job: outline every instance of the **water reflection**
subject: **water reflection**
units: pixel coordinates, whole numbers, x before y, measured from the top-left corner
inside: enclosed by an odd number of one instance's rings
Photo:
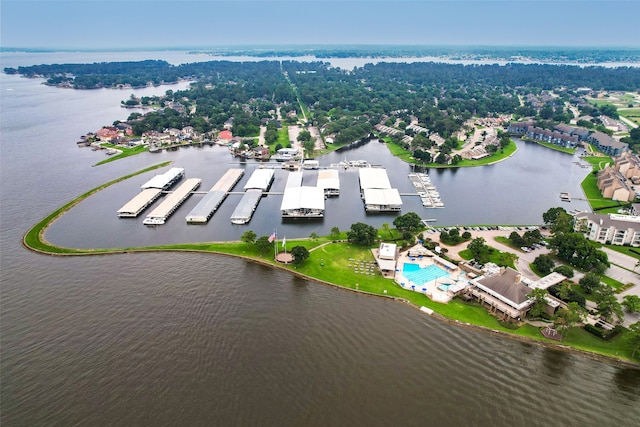
[[[623,394],[636,402],[640,396],[640,369],[632,368],[617,368],[613,376],[614,383],[617,389],[612,392]]]

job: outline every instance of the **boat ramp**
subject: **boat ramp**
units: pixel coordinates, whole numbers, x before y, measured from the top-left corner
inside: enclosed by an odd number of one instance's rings
[[[409,173],[408,176],[421,200],[424,207],[429,208],[444,208],[444,205],[436,188],[432,183],[430,177],[425,173]]]
[[[223,176],[210,190],[191,211],[186,217],[186,222],[190,224],[206,224],[215,212],[244,174],[244,169],[229,169]]]
[[[147,216],[143,222],[146,225],[159,225],[164,224],[169,217],[192,193],[195,189],[199,187],[201,183],[201,179],[197,178],[190,178],[180,185],[176,190],[171,193]]]

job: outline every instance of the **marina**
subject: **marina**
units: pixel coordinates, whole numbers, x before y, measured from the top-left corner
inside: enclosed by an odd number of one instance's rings
[[[160,205],[155,208],[144,220],[142,224],[149,225],[162,225],[175,211],[192,193],[192,191],[199,187],[201,183],[201,179],[197,178],[189,178],[174,191],[165,198]]]
[[[190,224],[206,224],[212,216],[244,174],[244,169],[229,169],[223,176],[205,195],[186,217],[186,222]]]
[[[162,195],[162,190],[155,188],[149,188],[144,190],[143,190],[117,211],[118,217],[136,217]]]
[[[245,224],[250,221],[264,192],[268,191],[274,179],[274,169],[256,169],[253,173],[244,187],[245,193],[243,197],[231,216],[231,222],[234,224]]]
[[[362,198],[367,212],[392,212],[401,211],[402,207],[402,201],[399,193],[396,188],[392,188],[385,168],[361,168],[359,171],[359,180]]]
[[[430,177],[425,173],[410,173],[408,176],[413,186],[421,200],[424,207],[429,208],[444,208],[444,204],[441,199],[438,191],[431,181]]]

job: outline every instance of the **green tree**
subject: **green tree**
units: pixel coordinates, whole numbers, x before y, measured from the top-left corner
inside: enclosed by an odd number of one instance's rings
[[[552,257],[546,254],[542,254],[534,259],[533,264],[539,272],[543,275],[549,274],[555,265]]]
[[[254,243],[256,239],[257,235],[251,230],[247,230],[249,231],[244,232],[241,237],[241,241],[249,245]]]
[[[554,317],[554,328],[561,333],[561,340],[564,339],[569,330],[577,324],[577,323],[582,322],[586,319],[586,310],[576,302],[569,302],[567,306],[559,309]]]
[[[297,140],[298,142],[303,143],[311,140],[312,137],[310,132],[307,130],[302,130],[298,135]]]
[[[264,255],[266,253],[272,248],[272,244],[269,240],[269,236],[260,236],[255,242],[255,246],[256,248],[259,252],[260,253]]]
[[[407,214],[401,215],[394,219],[393,224],[398,230],[405,231],[416,231],[420,230],[423,226],[421,219],[415,212],[408,212]]]
[[[533,300],[533,303],[529,312],[529,315],[533,318],[537,318],[541,316],[545,311],[547,291],[541,288],[534,288],[532,292],[528,296],[528,298]]]
[[[625,342],[629,345],[632,352],[631,359],[635,358],[636,351],[640,350],[640,322],[637,322],[629,326],[628,331],[625,335]]]
[[[331,237],[333,240],[337,240],[340,236],[340,232],[339,228],[334,226],[335,227],[332,227],[330,232]]]
[[[347,232],[347,237],[349,241],[357,245],[364,246],[371,246],[375,241],[377,237],[377,230],[373,227],[361,222],[357,222],[359,223],[352,224],[349,232]]]
[[[488,262],[489,256],[489,247],[485,243],[485,238],[479,237],[474,239],[468,244],[467,249],[470,250],[474,258],[479,262],[484,264],[484,263]]]
[[[317,233],[313,232],[309,235],[310,239],[314,241],[318,239],[319,237]]]
[[[622,305],[628,313],[640,312],[640,297],[636,295],[627,295],[623,297]]]
[[[561,265],[557,267],[556,267],[553,271],[563,275],[568,278],[572,278],[574,275],[574,269],[567,265]]]
[[[587,273],[579,280],[579,284],[582,289],[588,294],[592,293],[601,286],[600,281],[601,283],[601,277],[594,273]]]
[[[609,286],[601,286],[595,293],[595,299],[597,303],[597,312],[608,321],[612,321],[614,314],[620,323],[624,318],[621,304],[620,304],[617,299],[613,288]]]
[[[303,246],[297,245],[299,246],[295,246],[291,249],[291,253],[293,257],[293,263],[296,264],[301,264],[307,259],[308,259],[310,254],[307,248]]]

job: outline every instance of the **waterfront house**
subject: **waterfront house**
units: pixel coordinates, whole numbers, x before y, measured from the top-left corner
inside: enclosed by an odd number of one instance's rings
[[[614,158],[614,169],[622,174],[626,179],[631,179],[635,177],[640,177],[640,158],[636,155],[630,152],[625,152],[620,155]]]
[[[583,233],[590,240],[605,244],[624,245],[640,247],[640,216],[609,214],[582,213],[575,216],[575,230]]]
[[[601,192],[603,198],[607,198],[620,201],[633,201],[635,198],[635,193],[626,182],[625,178],[621,173],[610,167],[606,167],[598,172],[597,179],[597,185]]]
[[[606,154],[613,156],[617,156],[628,150],[628,144],[621,142],[602,132],[593,132],[586,140],[596,146],[596,148]]]
[[[533,299],[528,298],[533,289],[523,283],[522,276],[519,272],[511,268],[493,266],[485,269],[483,276],[475,278],[470,281],[471,286],[467,288],[467,295],[473,297],[480,303],[488,308],[491,313],[497,315],[505,320],[510,319],[519,320],[523,319],[533,303]]]

